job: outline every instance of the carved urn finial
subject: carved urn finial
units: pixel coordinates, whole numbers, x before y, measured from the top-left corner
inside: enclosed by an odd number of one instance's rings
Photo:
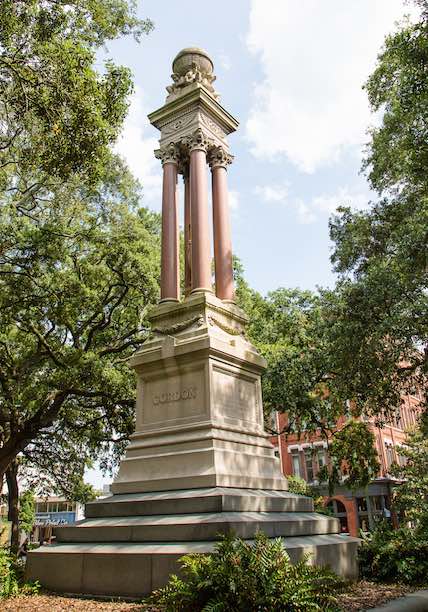
[[[212,84],[216,78],[213,73],[214,67],[213,63],[208,54],[202,49],[193,47],[191,48],[186,48],[179,52],[173,61],[172,67],[173,73],[171,77],[174,83],[166,88],[168,92],[167,101],[171,101],[183,93],[186,88],[195,83],[204,86],[216,100],[219,100],[219,96],[216,92]]]

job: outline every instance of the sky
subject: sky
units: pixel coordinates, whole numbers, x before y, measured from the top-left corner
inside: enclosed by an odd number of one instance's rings
[[[213,62],[220,102],[240,123],[237,132],[229,137],[230,149],[235,158],[228,171],[233,249],[242,261],[248,283],[264,294],[279,287],[314,289],[318,286],[333,286],[335,280],[330,261],[332,245],[329,239],[328,219],[340,204],[363,210],[375,197],[360,170],[368,128],[380,120],[370,112],[363,85],[373,68],[386,35],[394,30],[396,22],[414,11],[402,0],[198,0],[139,0],[138,15],[153,20],[155,29],[138,44],[131,38],[114,41],[98,58],[100,70],[105,57],[132,70],[135,86],[127,118],[116,148],[143,185],[143,204],[159,212],[161,207],[161,165],[152,153],[158,146],[158,131],[148,123],[147,114],[164,105],[167,85],[171,84],[172,60],[182,48],[195,46],[205,48]],[[110,479],[102,479],[98,470],[90,470],[86,479],[98,486]]]

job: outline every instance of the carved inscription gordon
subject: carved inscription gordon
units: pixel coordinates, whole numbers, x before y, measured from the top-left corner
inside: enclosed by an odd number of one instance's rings
[[[154,405],[162,404],[184,400],[195,399],[197,396],[197,387],[189,387],[179,391],[174,391],[166,392],[154,395],[152,399]]]
[[[142,412],[141,427],[151,427],[157,424],[192,419],[206,411],[205,394],[205,381],[203,369],[196,368],[191,370],[187,369],[176,374],[170,374],[145,381],[142,390]]]

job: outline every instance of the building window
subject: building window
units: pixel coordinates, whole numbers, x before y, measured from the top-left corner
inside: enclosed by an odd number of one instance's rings
[[[306,473],[307,481],[309,482],[313,482],[314,478],[313,459],[313,454],[311,449],[306,449],[305,452]]]
[[[392,464],[394,461],[393,447],[389,444],[385,443],[386,450],[386,454],[387,468],[389,468]]]
[[[319,470],[326,465],[327,461],[326,460],[326,453],[325,449],[322,448],[317,451],[318,469]]]
[[[357,508],[358,512],[367,512],[367,501],[365,497],[358,497],[357,499],[356,497],[357,504]]]
[[[301,477],[301,473],[300,464],[299,454],[297,452],[293,452],[295,453],[292,453],[292,458],[293,474],[296,476]]]

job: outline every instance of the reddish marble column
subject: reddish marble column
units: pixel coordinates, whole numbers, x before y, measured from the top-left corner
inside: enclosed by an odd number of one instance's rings
[[[191,210],[190,189],[189,174],[188,171],[183,174],[184,184],[184,252],[185,274],[185,294],[186,296],[190,294],[192,288],[191,277],[192,238],[191,233]]]
[[[231,162],[231,156],[221,150],[217,150],[210,160],[212,171],[213,226],[214,240],[215,278],[216,294],[220,299],[228,301],[234,301],[234,287],[233,278],[231,234],[228,201],[227,178],[227,164]]]
[[[162,235],[161,258],[161,302],[170,301],[179,301],[180,297],[179,276],[179,236],[178,213],[177,186],[177,162],[168,160],[164,162],[163,167],[162,217]]]
[[[192,293],[197,292],[212,291],[211,282],[211,266],[210,243],[208,216],[208,201],[207,184],[206,161],[206,151],[202,148],[193,148],[190,153],[190,191],[191,213],[192,246],[191,269],[191,281]]]

